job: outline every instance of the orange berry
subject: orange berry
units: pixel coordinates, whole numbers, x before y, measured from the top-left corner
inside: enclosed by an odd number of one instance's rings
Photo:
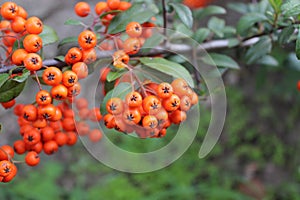
[[[136,37],[140,37],[142,33],[142,26],[137,22],[131,22],[127,24],[126,29],[126,33],[127,33],[129,37],[135,38]]]
[[[28,53],[25,57],[23,61],[24,65],[26,68],[27,69],[31,71],[36,71],[42,68],[42,59],[38,54],[34,53]]]
[[[60,83],[62,80],[62,74],[61,70],[56,67],[48,67],[48,68],[44,70],[42,77],[43,81],[48,85],[53,86],[60,84]]]
[[[11,146],[7,145],[4,145],[0,147],[0,161],[3,160],[8,160],[13,158],[14,156],[14,150]]]
[[[97,43],[97,37],[95,33],[91,31],[87,30],[84,31],[83,31],[79,34],[78,38],[78,42],[81,48],[84,49],[90,49],[95,47]]]
[[[29,34],[24,38],[23,43],[24,49],[29,53],[35,53],[39,51],[42,47],[42,40],[38,35],[34,34]]]
[[[60,84],[57,85],[52,87],[51,92],[52,99],[53,98],[57,100],[63,100],[67,98],[68,94],[68,90],[64,85]]]
[[[16,101],[17,100],[13,99],[7,102],[3,102],[0,104],[4,107],[3,108],[7,109],[11,108],[15,105]]]
[[[72,71],[76,73],[78,78],[78,79],[82,79],[87,77],[88,75],[88,69],[87,65],[83,62],[79,62],[75,63],[72,67]]]
[[[0,9],[1,15],[4,19],[11,20],[15,18],[18,14],[19,9],[16,3],[10,2],[6,2],[1,5],[1,11]]]
[[[40,158],[37,152],[33,151],[30,151],[30,153],[29,151],[25,157],[25,161],[28,166],[35,166],[39,164],[40,160]]]
[[[84,2],[79,2],[75,5],[74,9],[75,13],[79,16],[81,17],[85,17],[89,15],[90,11],[90,5],[88,3]]]
[[[18,49],[14,51],[12,55],[12,62],[16,65],[22,65],[25,58],[28,53],[25,49]]]
[[[95,129],[89,132],[89,138],[91,142],[97,142],[101,140],[102,138],[102,132],[100,130],[96,129]]]
[[[120,0],[107,0],[107,4],[110,9],[113,10],[117,10],[120,6]]]
[[[108,9],[107,3],[105,2],[98,2],[95,6],[95,12],[97,15],[101,15],[102,13]]]
[[[25,30],[25,26],[26,20],[23,18],[18,16],[16,17],[15,17],[11,23],[11,27],[14,32],[19,33]]]

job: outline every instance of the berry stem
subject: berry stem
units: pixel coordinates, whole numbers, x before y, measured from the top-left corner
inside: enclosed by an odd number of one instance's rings
[[[42,87],[39,79],[36,71],[34,71],[34,74],[40,90],[41,92],[42,88]]]

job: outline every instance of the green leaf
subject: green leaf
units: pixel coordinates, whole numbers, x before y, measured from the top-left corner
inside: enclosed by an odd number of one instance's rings
[[[284,28],[281,32],[278,39],[279,44],[282,45],[288,43],[295,30],[293,26],[289,26],[289,27]]]
[[[276,67],[279,65],[278,61],[273,57],[269,55],[266,55],[264,56],[257,61],[256,63],[259,64],[267,66],[271,66]]]
[[[60,61],[65,62],[65,56],[61,55],[59,56],[57,56],[53,59]]]
[[[189,7],[185,6],[184,4],[178,3],[169,3],[169,5],[173,8],[174,8],[175,11],[177,15],[180,19],[187,27],[192,28],[193,24],[193,18],[192,13]]]
[[[122,12],[121,10],[112,10],[107,12],[106,12],[100,15],[99,18],[101,19],[105,17],[107,15],[112,14],[116,14]]]
[[[176,24],[175,27],[176,32],[174,32],[172,36],[168,39],[172,40],[176,39],[175,40],[181,39],[188,38],[192,37],[193,33],[194,32],[185,25],[186,24],[181,23],[180,24]]]
[[[30,71],[26,69],[24,69],[22,75],[13,77],[12,81],[13,80],[17,82],[21,83],[27,80],[30,75]]]
[[[110,71],[107,76],[107,78],[106,78],[108,82],[109,82],[113,81],[117,79],[127,72],[127,70],[119,70],[117,71]]]
[[[197,19],[198,20],[211,15],[226,14],[226,10],[222,7],[213,5],[209,6],[208,6],[202,9],[197,10],[195,13],[195,19]]]
[[[158,33],[154,33],[151,37],[147,39],[142,47],[142,50],[141,48],[140,53],[146,53],[150,51],[155,47],[156,47],[161,43],[162,43],[165,38],[166,37],[162,34]]]
[[[296,42],[296,55],[299,60],[300,60],[300,25],[298,29],[298,34]]]
[[[224,37],[223,28],[224,30],[225,24],[225,20],[215,17],[212,17],[208,22],[208,28],[213,32],[219,37],[221,38]]]
[[[280,13],[281,10],[280,9],[282,4],[282,0],[269,0],[269,2],[273,8],[276,13]]]
[[[100,107],[101,111],[101,113],[107,113],[106,109],[106,105],[107,101],[111,98],[116,97],[123,99],[125,98],[126,94],[130,92],[132,89],[132,85],[130,83],[126,82],[122,82],[120,83],[106,94],[104,98]]]
[[[145,65],[149,67],[157,70],[164,73],[174,77],[177,78],[182,78],[186,80],[191,87],[194,87],[194,83],[192,78],[189,72],[181,65],[177,63],[173,62],[170,61],[163,58],[154,58],[144,57],[139,60]]]
[[[11,80],[7,80],[0,88],[0,102],[6,102],[11,100],[15,98],[21,93],[24,88],[26,81],[20,83],[10,79]]]
[[[83,24],[80,20],[70,19],[72,18],[68,19],[64,22],[64,25],[83,25]]]
[[[199,43],[201,43],[206,39],[207,39],[210,33],[210,30],[206,28],[201,28],[199,29],[194,33],[193,38],[195,40]]]
[[[44,46],[57,42],[59,40],[58,36],[56,32],[52,27],[44,25],[43,27],[43,31],[41,32],[39,36],[42,38],[43,42],[43,46]]]
[[[267,36],[263,36],[265,37],[261,37],[260,40],[247,50],[246,54],[245,55],[246,63],[248,64],[252,64],[256,62],[257,60],[261,58],[267,54],[271,52],[272,47],[272,43],[271,39]]]
[[[62,39],[58,45],[58,47],[60,47],[66,44],[73,43],[74,43],[78,41],[78,37],[74,36],[70,36],[72,37],[69,37]]]
[[[237,33],[243,36],[247,35],[249,31],[253,26],[254,24],[258,22],[262,22],[268,20],[268,19],[265,15],[258,13],[251,13],[244,15],[239,21],[237,25]]]
[[[1,74],[0,75],[0,89],[4,83],[9,79],[9,74],[5,73]]]
[[[239,66],[236,61],[235,61],[230,57],[226,55],[214,53],[210,53],[209,56],[206,56],[200,59],[205,63],[211,65],[217,65],[218,67],[222,67],[234,69],[239,69]]]
[[[147,21],[153,16],[158,13],[158,8],[154,5],[150,5],[144,6],[147,4],[141,3],[137,4],[133,4],[133,6],[124,12],[121,13],[115,16],[112,20],[108,28],[108,32],[109,34],[113,34],[125,31],[126,27],[127,24],[133,21],[140,22],[138,23],[143,23]]]
[[[284,1],[286,2],[282,4],[281,9],[282,13],[286,16],[288,17],[292,16],[296,16],[300,14],[300,1],[298,0],[286,0],[288,1]]]

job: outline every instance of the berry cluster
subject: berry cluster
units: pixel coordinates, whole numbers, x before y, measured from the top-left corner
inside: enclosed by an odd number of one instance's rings
[[[185,80],[180,78],[181,79],[175,79],[171,84],[164,82],[159,84],[155,83],[150,83],[141,88],[147,92],[143,95],[138,91],[133,91],[127,94],[124,100],[117,97],[114,97],[108,100],[106,104],[106,109],[108,113],[103,118],[105,126],[110,129],[113,128],[121,132],[128,134],[134,132],[141,138],[145,138],[152,137],[156,138],[165,136],[167,129],[172,123],[179,124],[186,120],[187,116],[186,112],[194,105],[198,102],[198,95],[190,88]]]
[[[35,96],[35,102],[32,104],[16,104],[15,99],[1,103],[4,108],[11,108],[14,106],[14,113],[18,118],[21,139],[14,142],[13,147],[6,145],[0,147],[0,181],[5,182],[11,181],[16,174],[17,170],[14,163],[20,162],[14,160],[14,152],[18,154],[26,154],[22,162],[26,162],[30,166],[35,166],[39,164],[40,160],[39,154],[43,152],[48,155],[55,153],[61,147],[65,145],[72,146],[77,142],[78,135],[83,136],[88,136],[91,141],[95,142],[99,141],[102,137],[101,131],[97,129],[91,130],[88,121],[95,122],[99,122],[102,117],[99,108],[88,109],[88,100],[81,98],[76,100],[75,97],[80,94],[81,86],[78,80],[88,77],[88,69],[87,64],[96,59],[96,53],[94,48],[97,43],[96,34],[89,30],[85,30],[79,34],[78,39],[79,47],[74,47],[69,49],[65,56],[65,62],[72,66],[64,70],[54,66],[44,66],[41,56],[38,54],[43,46],[41,37],[39,35],[43,29],[43,23],[38,17],[31,17],[27,19],[27,13],[23,8],[12,2],[7,2],[1,5],[1,14],[4,19],[0,23],[1,32],[3,33],[2,41],[9,51],[7,56],[12,64],[20,67],[24,67],[31,72],[35,76],[39,89]],[[21,48],[13,49],[14,42],[22,42]],[[72,101],[76,106],[79,113],[75,113],[71,106]],[[49,90],[43,89],[41,82],[48,86]],[[36,73],[41,70],[43,70],[41,78]]]

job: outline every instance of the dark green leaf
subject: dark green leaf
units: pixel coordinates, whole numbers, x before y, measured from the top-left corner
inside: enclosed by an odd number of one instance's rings
[[[300,25],[298,29],[298,34],[296,44],[296,55],[299,60],[300,60]]]
[[[180,19],[187,27],[192,28],[193,24],[193,18],[192,13],[189,7],[185,6],[184,4],[178,3],[169,3],[169,5],[173,8],[174,8],[175,11],[177,15]]]
[[[261,37],[260,40],[247,50],[246,54],[245,55],[246,63],[248,64],[252,64],[256,62],[259,59],[263,57],[267,54],[271,52],[272,47],[272,43],[271,39],[267,36],[263,36],[265,37]]]
[[[296,16],[300,14],[300,1],[298,0],[286,0],[288,1],[284,1],[286,2],[282,4],[281,9],[282,13],[286,16],[288,17],[292,16]]]
[[[201,43],[206,39],[207,39],[210,33],[210,30],[206,28],[201,28],[199,29],[194,33],[193,38],[195,40],[199,43]]]
[[[282,4],[282,0],[269,0],[269,2],[273,8],[276,13],[279,13],[280,12],[280,8]]]
[[[151,68],[153,68],[159,71],[174,77],[177,78],[182,78],[186,80],[191,87],[194,87],[193,79],[192,78],[188,71],[181,65],[177,63],[173,62],[170,61],[163,58],[154,58],[144,57],[139,59],[145,65]]]
[[[176,40],[181,39],[188,38],[192,37],[193,33],[194,32],[185,25],[186,24],[181,23],[180,24],[176,24],[175,27],[176,32],[173,32],[173,34],[170,38],[170,40]]]
[[[57,42],[59,39],[57,34],[55,30],[51,27],[45,25],[44,24],[43,29],[42,33],[39,36],[42,38],[43,42],[43,46],[44,46]]]
[[[112,10],[107,12],[106,12],[102,14],[101,14],[99,18],[101,19],[107,15],[112,14],[116,14],[122,12],[121,10]]]
[[[64,23],[64,25],[83,25],[83,23],[81,21],[73,19],[67,19]]]
[[[7,80],[0,88],[0,102],[6,102],[11,100],[17,97],[22,91],[25,85],[26,81],[25,81],[21,83],[15,81],[10,79],[11,80]]]
[[[66,44],[73,43],[77,42],[78,41],[78,37],[74,36],[69,37],[63,39],[63,41],[62,39],[58,45],[58,47],[60,47]]]
[[[279,44],[282,45],[288,43],[295,30],[293,26],[289,26],[289,27],[284,28],[281,32],[278,39]]]
[[[127,72],[127,70],[119,70],[117,71],[110,71],[107,76],[107,78],[106,78],[108,82],[109,82],[113,81],[117,79]]]
[[[225,20],[215,17],[212,17],[208,22],[208,28],[213,32],[219,37],[224,37],[224,35],[223,30],[225,26]]]
[[[179,63],[183,63],[187,62],[188,59],[186,58],[182,55],[172,55],[167,58],[167,59],[173,62]]]
[[[269,55],[265,55],[256,62],[258,64],[269,66],[277,67],[279,64],[277,60],[273,57]]]
[[[12,81],[13,80],[17,82],[21,83],[27,80],[30,75],[30,71],[26,69],[24,69],[22,73],[22,75],[13,77]]]
[[[4,83],[9,79],[9,74],[5,73],[1,74],[0,75],[0,89]]]
[[[106,104],[109,99],[113,97],[117,97],[123,99],[125,98],[126,94],[130,92],[132,89],[132,85],[130,83],[126,82],[122,82],[120,83],[106,94],[104,98],[100,107],[101,111],[101,113],[107,113],[106,108]]]
[[[212,6],[208,6],[204,8],[200,9],[199,10],[195,12],[195,18],[198,20],[203,18],[207,16],[214,15],[222,14],[226,14],[226,10],[223,7],[211,5]]]
[[[215,65],[219,67],[222,67],[235,69],[239,69],[239,66],[236,61],[235,61],[230,57],[226,55],[214,53],[210,53],[209,56],[204,56],[206,57],[201,58],[204,63],[211,65]]]
[[[262,22],[268,20],[268,19],[265,15],[258,13],[250,13],[245,15],[244,15],[239,21],[237,25],[237,33],[243,36],[247,35],[249,31],[249,29],[251,29],[255,23],[260,22]]]
[[[108,32],[109,34],[113,34],[125,31],[126,27],[127,24],[133,21],[140,22],[138,23],[143,23],[147,21],[153,16],[158,13],[158,9],[156,8],[157,9],[153,8],[157,6],[153,5],[148,5],[144,3],[139,3],[141,4],[135,4],[130,8],[128,10],[117,15],[113,18],[108,28]]]

